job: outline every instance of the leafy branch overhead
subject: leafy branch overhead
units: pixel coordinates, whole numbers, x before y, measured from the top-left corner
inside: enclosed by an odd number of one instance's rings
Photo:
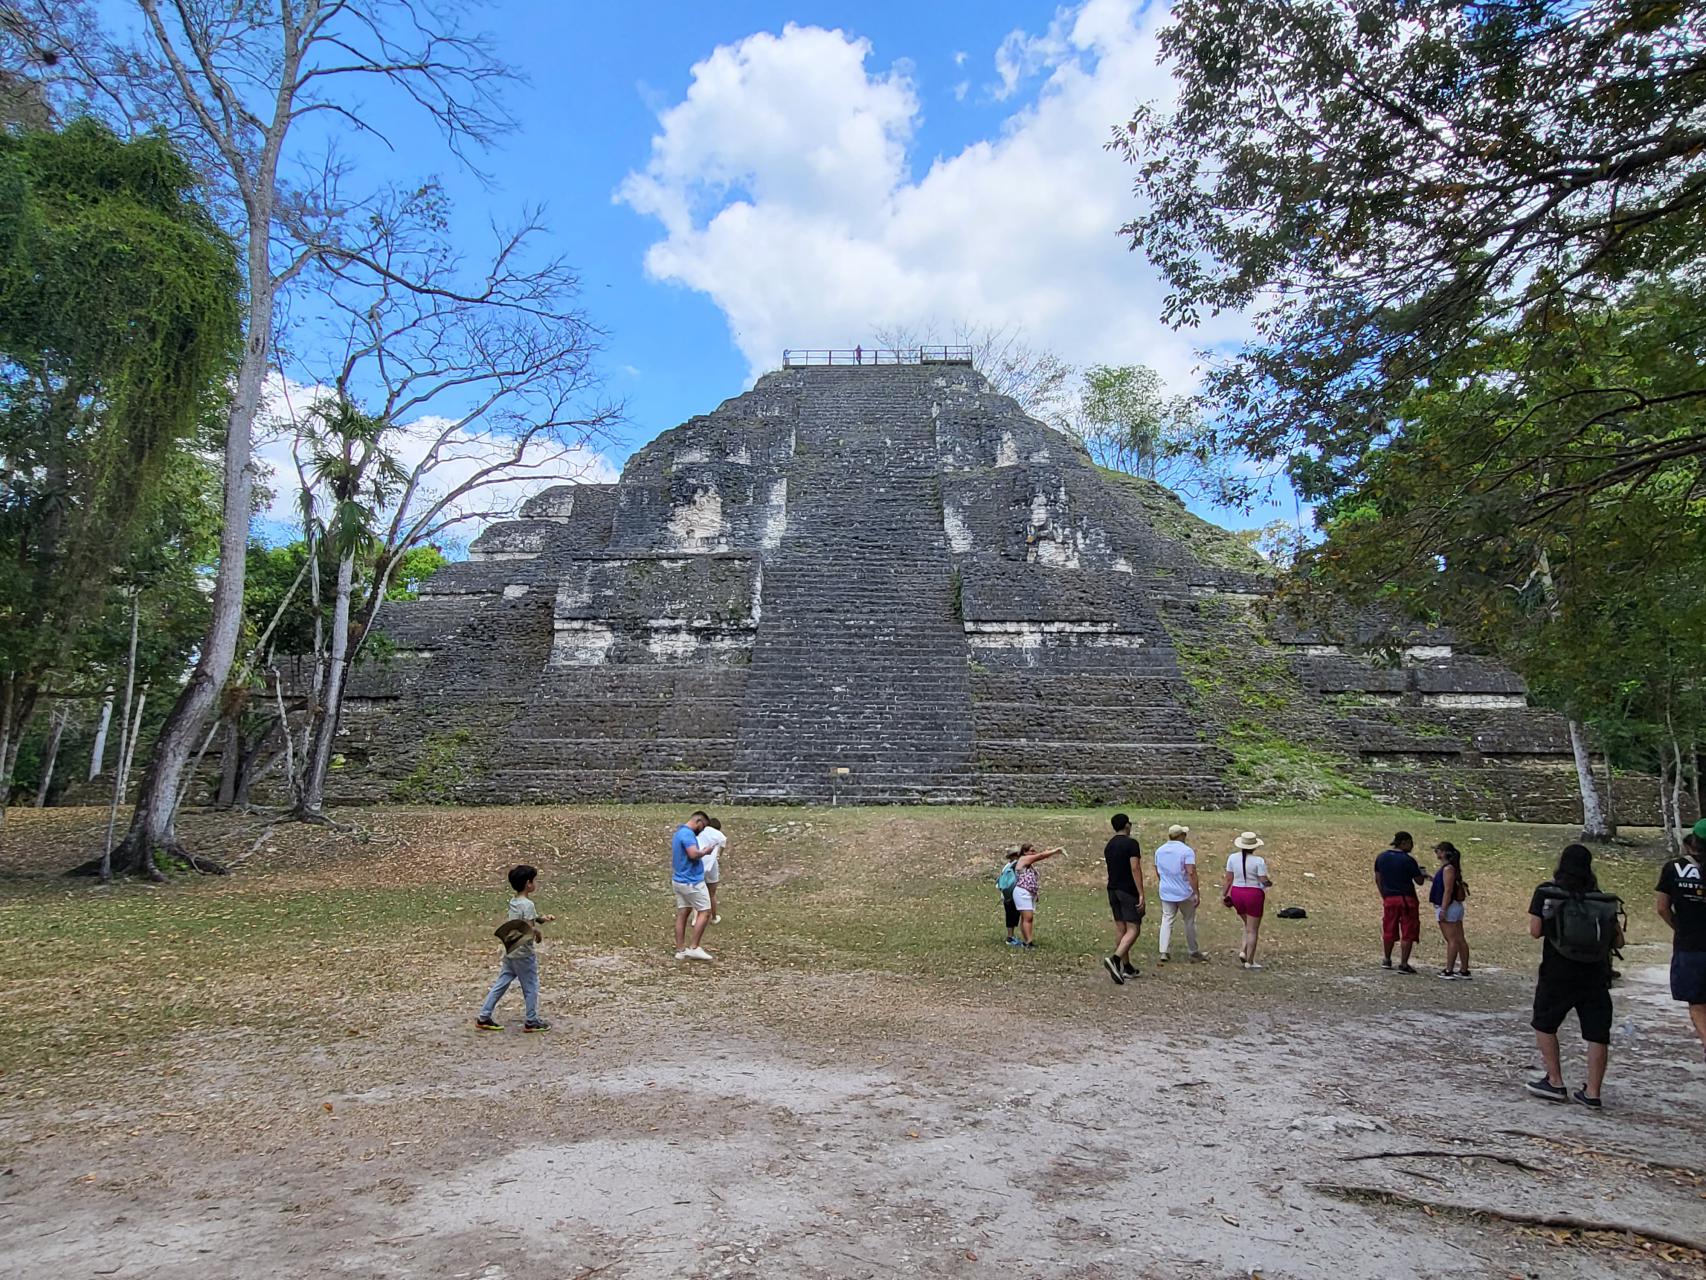
[[[1519,338],[1527,347],[1510,376],[1525,377],[1530,361],[1556,363],[1584,317],[1602,316],[1657,280],[1697,291],[1706,163],[1706,7],[1698,3],[1540,2],[1523,4],[1376,0],[1181,0],[1161,42],[1180,89],[1173,108],[1141,107],[1110,143],[1134,168],[1141,212],[1123,230],[1169,282],[1166,317],[1185,326],[1219,310],[1251,309],[1256,338],[1211,374],[1206,392],[1242,447],[1259,457],[1285,457],[1306,498],[1329,498],[1360,481],[1369,451],[1403,432],[1394,414],[1411,388],[1454,374],[1447,365],[1464,344]],[[1706,376],[1695,361],[1640,384],[1603,369],[1595,380],[1555,390],[1545,433],[1478,465],[1472,482],[1493,490],[1543,466],[1539,509],[1588,500],[1612,485],[1638,483],[1678,461],[1706,456],[1706,433],[1669,415],[1706,397]]]

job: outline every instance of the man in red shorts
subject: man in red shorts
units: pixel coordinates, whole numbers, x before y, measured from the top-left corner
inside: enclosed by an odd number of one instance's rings
[[[1400,943],[1399,972],[1410,974],[1417,972],[1409,963],[1412,948],[1420,937],[1419,906],[1416,887],[1427,879],[1412,855],[1413,839],[1409,833],[1400,831],[1393,838],[1391,847],[1379,854],[1374,863],[1375,883],[1383,902],[1382,937],[1384,948],[1383,968],[1393,969],[1392,955],[1394,944]]]

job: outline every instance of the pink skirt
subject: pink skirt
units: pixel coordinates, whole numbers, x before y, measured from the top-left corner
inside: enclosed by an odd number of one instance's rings
[[[1264,915],[1265,891],[1259,887],[1234,887],[1229,890],[1229,895],[1233,908],[1240,917],[1260,918]]]

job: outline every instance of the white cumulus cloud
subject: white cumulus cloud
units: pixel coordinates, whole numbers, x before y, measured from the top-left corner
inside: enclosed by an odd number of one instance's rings
[[[1015,329],[1074,363],[1148,363],[1176,390],[1193,384],[1197,347],[1236,334],[1234,320],[1212,330],[1177,335],[1158,321],[1165,288],[1141,256],[1130,253],[1116,229],[1134,213],[1130,173],[1103,145],[1138,102],[1169,97],[1171,80],[1156,63],[1157,32],[1167,18],[1165,7],[1128,0],[1092,0],[1057,12],[1044,32],[1010,34],[994,56],[996,94],[1036,84],[993,135],[935,160],[915,176],[911,151],[923,115],[914,70],[903,60],[882,67],[870,42],[838,30],[791,25],[718,48],[694,67],[686,97],[661,112],[648,163],[627,177],[616,197],[662,225],[645,261],[651,277],[703,292],[719,306],[754,374],[776,366],[785,347],[869,345],[877,325],[948,331],[961,324]]]

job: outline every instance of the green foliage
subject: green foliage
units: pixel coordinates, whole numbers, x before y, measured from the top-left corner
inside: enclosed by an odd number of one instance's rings
[[[1575,315],[1612,315],[1645,285],[1696,279],[1706,225],[1706,136],[1701,3],[1632,4],[1622,0],[1537,0],[1519,5],[1440,0],[1179,0],[1161,40],[1179,89],[1172,108],[1142,108],[1110,145],[1134,166],[1141,212],[1125,230],[1170,282],[1166,317],[1187,326],[1216,311],[1254,309],[1255,337],[1235,359],[1212,368],[1205,388],[1232,441],[1259,457],[1285,458],[1304,496],[1327,499],[1363,484],[1368,462],[1393,434],[1395,409],[1419,387],[1452,388],[1450,367],[1466,342],[1517,342],[1523,357],[1499,365],[1520,385],[1532,366],[1569,366]],[[1696,343],[1677,347],[1670,399],[1648,399],[1604,366],[1557,404],[1524,456],[1539,491],[1572,507],[1591,496],[1555,457],[1612,427],[1624,480],[1641,481],[1679,458],[1706,455],[1706,435],[1672,428],[1668,410],[1706,395]]]
[[[187,603],[193,574],[208,565],[210,471],[196,447],[210,445],[239,336],[239,285],[233,248],[197,200],[193,172],[161,136],[122,141],[103,126],[85,119],[58,133],[0,134],[0,484],[0,667],[35,675],[71,665],[73,653],[110,650],[101,637],[85,635],[120,577],[142,587],[169,581],[173,603],[150,606],[165,617]]]
[[[473,771],[467,756],[472,737],[467,729],[459,729],[446,733],[428,735],[423,742],[419,760],[411,773],[396,783],[391,792],[391,799],[402,803],[421,804],[451,804],[457,801],[457,790],[469,780]]]
[[[1244,803],[1261,805],[1332,800],[1370,800],[1370,790],[1348,779],[1342,771],[1349,765],[1348,758],[1287,739],[1252,720],[1231,725],[1223,741],[1235,759],[1230,771]]]
[[[385,598],[388,602],[418,599],[420,585],[450,562],[438,546],[424,545],[408,549],[397,560]]]

